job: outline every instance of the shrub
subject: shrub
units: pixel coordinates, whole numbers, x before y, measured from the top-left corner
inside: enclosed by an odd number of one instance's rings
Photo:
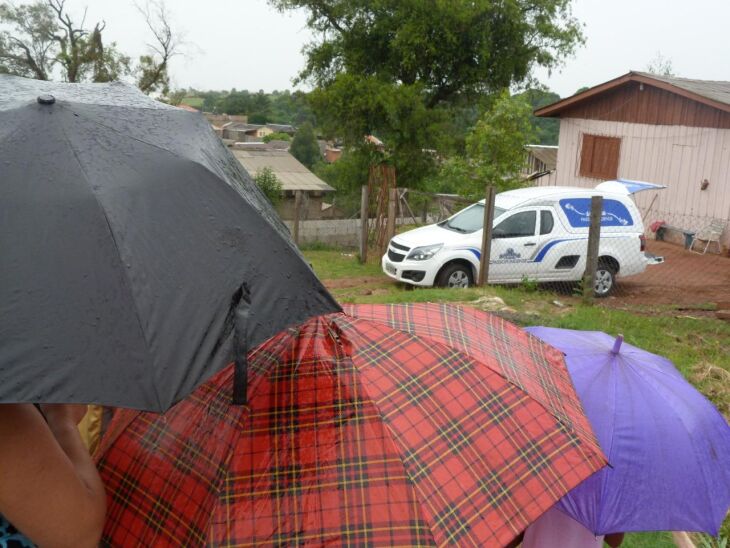
[[[254,180],[259,187],[271,203],[273,205],[280,203],[282,191],[282,184],[271,168],[266,167],[262,169],[255,175]]]

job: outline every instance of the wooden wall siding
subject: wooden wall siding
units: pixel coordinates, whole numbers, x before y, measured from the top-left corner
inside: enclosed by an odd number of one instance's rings
[[[646,217],[645,226],[656,220],[663,220],[679,227],[699,229],[713,218],[726,220],[728,224],[723,235],[724,246],[730,245],[730,130],[677,126],[663,126],[562,118],[560,130],[556,182],[538,180],[538,184],[553,184],[593,188],[601,181],[580,176],[580,153],[583,133],[622,138],[617,177],[667,184],[669,188],[659,191],[645,191],[636,195],[637,205],[645,214],[655,195],[656,199]],[[706,178],[710,184],[706,190],[700,190],[700,184]]]
[[[638,82],[630,82],[625,85],[606,92],[595,98],[569,108],[561,113],[561,118],[578,118],[648,124],[719,128],[730,129],[730,113],[722,111],[658,88],[645,84],[642,92]]]

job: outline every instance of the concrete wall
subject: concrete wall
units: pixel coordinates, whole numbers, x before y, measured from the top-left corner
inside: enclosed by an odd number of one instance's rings
[[[342,220],[310,220],[300,221],[299,228],[299,244],[321,243],[329,245],[338,246],[357,247],[359,243],[360,223],[359,219],[346,219]],[[293,221],[285,220],[284,222],[291,232],[293,229]]]
[[[321,243],[334,246],[359,247],[360,235],[360,219],[341,219],[339,220],[311,220],[301,221],[299,226],[300,244]],[[410,218],[400,218],[396,220],[397,225],[412,223],[412,219]],[[289,228],[290,232],[293,230],[293,221],[284,220],[284,224]]]
[[[712,218],[725,220],[727,224],[722,239],[724,246],[730,245],[730,130],[709,128],[631,123],[571,118],[561,118],[556,179],[541,183],[587,187],[595,187],[601,180],[581,177],[579,173],[582,137],[584,133],[622,138],[617,177],[667,184],[669,188],[659,191],[645,191],[636,195],[636,202],[645,217],[645,226],[657,220],[663,220],[672,225],[697,230],[708,224]],[[701,182],[706,179],[710,183],[705,190],[701,190]]]

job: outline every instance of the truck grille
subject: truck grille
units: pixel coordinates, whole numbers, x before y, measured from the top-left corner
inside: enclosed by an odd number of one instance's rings
[[[391,249],[388,249],[388,258],[393,262],[402,262],[405,257],[405,256],[406,255],[397,253]]]
[[[410,248],[401,244],[396,243],[395,241],[391,240],[390,242],[390,246],[394,248],[402,251],[406,251],[406,252],[410,250]]]

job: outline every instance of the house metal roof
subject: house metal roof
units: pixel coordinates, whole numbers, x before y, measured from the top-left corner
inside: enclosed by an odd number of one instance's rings
[[[302,164],[288,152],[284,150],[261,149],[253,148],[241,149],[234,148],[230,150],[241,164],[252,177],[265,167],[270,167],[282,184],[283,190],[295,191],[296,190],[326,192],[334,191],[335,189],[320,179]]]
[[[277,124],[269,123],[264,125],[275,132],[291,133],[295,133],[296,129],[292,125],[286,124]]]
[[[634,71],[633,74],[641,75],[647,78],[654,79],[685,90],[692,93],[730,106],[730,81],[720,81],[700,80],[666,76]]]
[[[700,80],[666,76],[636,71],[632,71],[624,75],[538,109],[533,113],[537,116],[559,116],[561,111],[578,103],[588,100],[597,95],[632,81],[638,82],[657,87],[721,110],[730,113],[730,81],[718,81]]]
[[[526,145],[525,148],[536,158],[545,164],[548,169],[556,169],[557,165],[558,146],[538,145]]]
[[[233,121],[225,124],[222,126],[226,129],[237,131],[245,131],[256,130],[265,126],[261,124],[253,124]]]

